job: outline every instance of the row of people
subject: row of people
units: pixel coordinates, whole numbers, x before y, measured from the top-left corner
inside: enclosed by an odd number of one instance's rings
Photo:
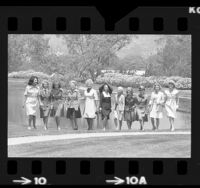
[[[106,129],[112,110],[112,101],[113,89],[106,83],[99,88],[99,97],[93,86],[93,82],[90,78],[86,82],[87,87],[82,97],[80,94],[76,81],[70,81],[70,89],[64,92],[61,86],[58,82],[54,82],[50,89],[48,81],[43,81],[41,87],[38,86],[38,78],[33,76],[30,79],[24,93],[25,98],[24,105],[26,108],[26,112],[29,118],[29,124],[28,129],[31,129],[31,125],[33,122],[33,127],[36,128],[36,113],[39,102],[40,116],[43,120],[45,130],[48,129],[48,122],[49,116],[54,117],[58,130],[60,130],[60,117],[64,117],[64,111],[66,111],[66,117],[70,120],[74,130],[78,129],[77,119],[82,117],[87,120],[88,130],[93,129],[93,122],[97,115],[101,114],[104,130]],[[114,97],[114,106],[113,113],[115,126],[119,130],[121,130],[123,120],[127,122],[128,129],[131,129],[132,122],[139,121],[142,131],[144,128],[144,122],[148,121],[148,113],[151,120],[153,130],[157,130],[159,128],[160,120],[163,116],[163,109],[165,108],[169,119],[171,130],[174,131],[174,120],[176,117],[176,111],[178,107],[178,90],[176,90],[174,81],[169,81],[169,89],[163,92],[159,84],[155,83],[153,92],[149,98],[145,93],[145,88],[142,86],[139,87],[139,94],[135,95],[132,88],[128,86],[125,96],[123,87],[118,87],[117,93]],[[83,117],[80,108],[80,100],[84,98],[84,102]]]

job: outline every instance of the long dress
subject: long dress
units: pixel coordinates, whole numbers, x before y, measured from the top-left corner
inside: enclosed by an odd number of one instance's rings
[[[125,97],[125,101],[124,116],[124,120],[126,121],[130,121],[132,122],[136,120],[136,109],[135,109],[137,102],[137,98],[134,96],[127,96]]]
[[[144,96],[138,95],[137,98],[137,104],[136,111],[138,119],[139,120],[148,121],[147,111],[146,111],[147,109],[148,99],[147,95],[142,95]]]
[[[114,118],[120,120],[120,121],[123,120],[124,109],[125,105],[125,97],[122,93],[119,97],[118,94],[116,94],[115,99],[115,103],[116,109],[114,111]]]
[[[43,105],[41,106],[40,107],[40,118],[48,117],[50,113],[51,101],[51,92],[50,90],[45,88],[41,88],[39,93],[40,99]]]
[[[63,117],[64,115],[64,108],[63,93],[62,89],[52,89],[51,94],[51,101],[53,105],[53,109],[51,109],[51,111],[50,116],[53,117]]]
[[[37,109],[38,105],[39,87],[37,86],[33,86],[27,85],[26,90],[25,88],[24,96],[28,97],[26,98],[25,107],[27,116],[31,115],[36,116]]]
[[[176,101],[177,97],[178,97],[177,94],[179,93],[177,89],[175,89],[171,92],[168,90],[165,91],[165,92],[167,99],[165,105],[165,107],[167,114],[168,117],[176,118],[176,111],[178,107],[178,105]]]
[[[66,99],[67,115],[66,114],[67,118],[71,119],[72,118],[81,118],[80,103],[80,93],[78,89],[73,89],[75,90],[69,90],[67,93]]]
[[[108,94],[103,91],[100,95],[100,106],[102,109],[101,113],[102,117],[103,120],[106,116],[108,120],[109,118],[109,116],[111,112],[111,96],[109,92]]]
[[[152,118],[163,118],[163,108],[164,100],[164,96],[163,92],[159,91],[158,93],[152,92],[151,97],[149,103],[151,105],[150,116]]]
[[[90,89],[88,89],[84,91],[85,102],[84,109],[83,117],[85,118],[89,118],[93,119],[96,118],[96,113],[97,109],[95,104],[95,100],[96,101],[98,100],[98,96],[96,91],[92,88]]]

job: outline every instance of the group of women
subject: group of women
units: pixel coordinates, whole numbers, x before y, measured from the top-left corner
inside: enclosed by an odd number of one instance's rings
[[[103,127],[104,131],[107,127],[111,112],[113,113],[114,121],[117,130],[121,130],[123,121],[126,121],[128,129],[131,129],[132,124],[135,120],[140,122],[140,129],[144,131],[144,123],[148,121],[148,117],[150,117],[153,131],[159,129],[160,120],[163,116],[163,110],[166,110],[170,125],[171,131],[174,131],[174,120],[176,117],[176,111],[179,103],[178,90],[176,89],[174,81],[169,81],[169,89],[163,91],[158,83],[155,83],[150,98],[145,93],[145,87],[140,85],[138,94],[133,93],[133,89],[129,86],[124,93],[123,87],[118,87],[117,92],[114,96],[114,101],[112,100],[113,90],[111,86],[106,83],[101,86],[98,93],[93,87],[93,82],[90,78],[86,82],[86,88],[81,97],[76,81],[71,80],[69,84],[70,88],[64,91],[59,82],[53,82],[51,89],[49,82],[45,80],[42,83],[40,88],[38,84],[38,77],[32,76],[29,81],[24,94],[25,97],[24,104],[28,118],[28,129],[32,129],[32,125],[36,130],[36,114],[39,103],[40,116],[43,120],[45,130],[48,130],[48,121],[49,117],[54,117],[58,130],[60,130],[60,118],[65,116],[69,119],[74,130],[78,130],[78,124],[77,119],[82,117],[86,119],[88,126],[88,130],[92,130],[94,120],[97,116],[101,115]],[[84,108],[81,114],[80,101],[84,99]]]

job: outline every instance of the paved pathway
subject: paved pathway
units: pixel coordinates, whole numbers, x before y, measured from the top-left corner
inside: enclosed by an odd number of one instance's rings
[[[78,139],[88,138],[105,137],[109,137],[126,136],[130,136],[139,135],[137,136],[144,135],[183,135],[187,135],[192,133],[189,131],[176,131],[172,132],[166,131],[162,131],[164,132],[111,132],[93,133],[87,133],[71,134],[53,135],[34,136],[30,136],[13,138],[8,138],[8,146],[33,143],[39,142],[43,142],[57,140]]]

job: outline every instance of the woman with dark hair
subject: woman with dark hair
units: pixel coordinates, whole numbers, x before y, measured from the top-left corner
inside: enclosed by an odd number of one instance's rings
[[[99,110],[101,114],[103,122],[103,128],[105,132],[107,125],[110,113],[111,113],[111,96],[113,89],[106,83],[104,84],[99,88],[100,98],[100,103]]]
[[[175,82],[172,80],[170,80],[169,83],[169,89],[165,91],[165,97],[166,95],[165,103],[165,107],[167,114],[167,115],[169,119],[170,127],[171,131],[174,131],[175,130],[174,125],[174,121],[176,117],[176,110],[178,109],[179,101],[179,95],[178,97],[179,92],[176,88]]]
[[[39,92],[38,81],[38,77],[34,76],[32,76],[29,80],[28,85],[26,87],[24,94],[25,97],[23,107],[25,106],[26,110],[26,113],[28,117],[28,128],[30,131],[31,127],[31,123],[33,122],[33,126],[36,130],[36,114],[39,100]]]
[[[80,103],[80,93],[78,89],[77,88],[77,82],[72,80],[69,85],[70,85],[70,89],[67,93],[66,99],[67,109],[67,118],[70,119],[72,126],[74,130],[78,130],[77,119],[77,118],[81,118]]]
[[[150,115],[151,121],[153,128],[153,130],[158,130],[160,122],[160,119],[163,118],[163,110],[164,102],[165,98],[164,100],[164,95],[162,91],[161,92],[161,87],[159,83],[155,83],[153,88],[154,90],[151,95],[151,97],[149,103]],[[156,121],[156,126],[155,123],[155,119]]]
[[[50,112],[51,104],[51,100],[50,95],[51,97],[51,91],[49,87],[49,82],[46,80],[45,79],[42,83],[42,87],[41,85],[39,96],[40,96],[40,118],[43,118],[44,128],[46,131],[48,128],[47,123],[48,125],[48,119]]]
[[[130,87],[128,87],[126,93],[125,100],[124,115],[124,119],[127,123],[128,128],[130,131],[132,123],[133,122],[136,120],[136,112],[135,110],[137,102],[137,98],[133,95],[133,89]]]
[[[51,94],[51,98],[50,96],[52,104],[51,107],[51,111],[50,115],[51,117],[55,117],[56,125],[58,130],[62,129],[60,127],[60,117],[63,117],[64,116],[64,112],[63,91],[61,87],[61,84],[58,82],[53,82],[52,87]]]
[[[140,123],[140,130],[144,130],[144,122],[147,122],[148,121],[147,108],[148,102],[148,98],[146,94],[145,93],[145,88],[144,86],[140,86],[139,89],[139,93],[137,97],[137,104],[136,111],[137,117]]]

